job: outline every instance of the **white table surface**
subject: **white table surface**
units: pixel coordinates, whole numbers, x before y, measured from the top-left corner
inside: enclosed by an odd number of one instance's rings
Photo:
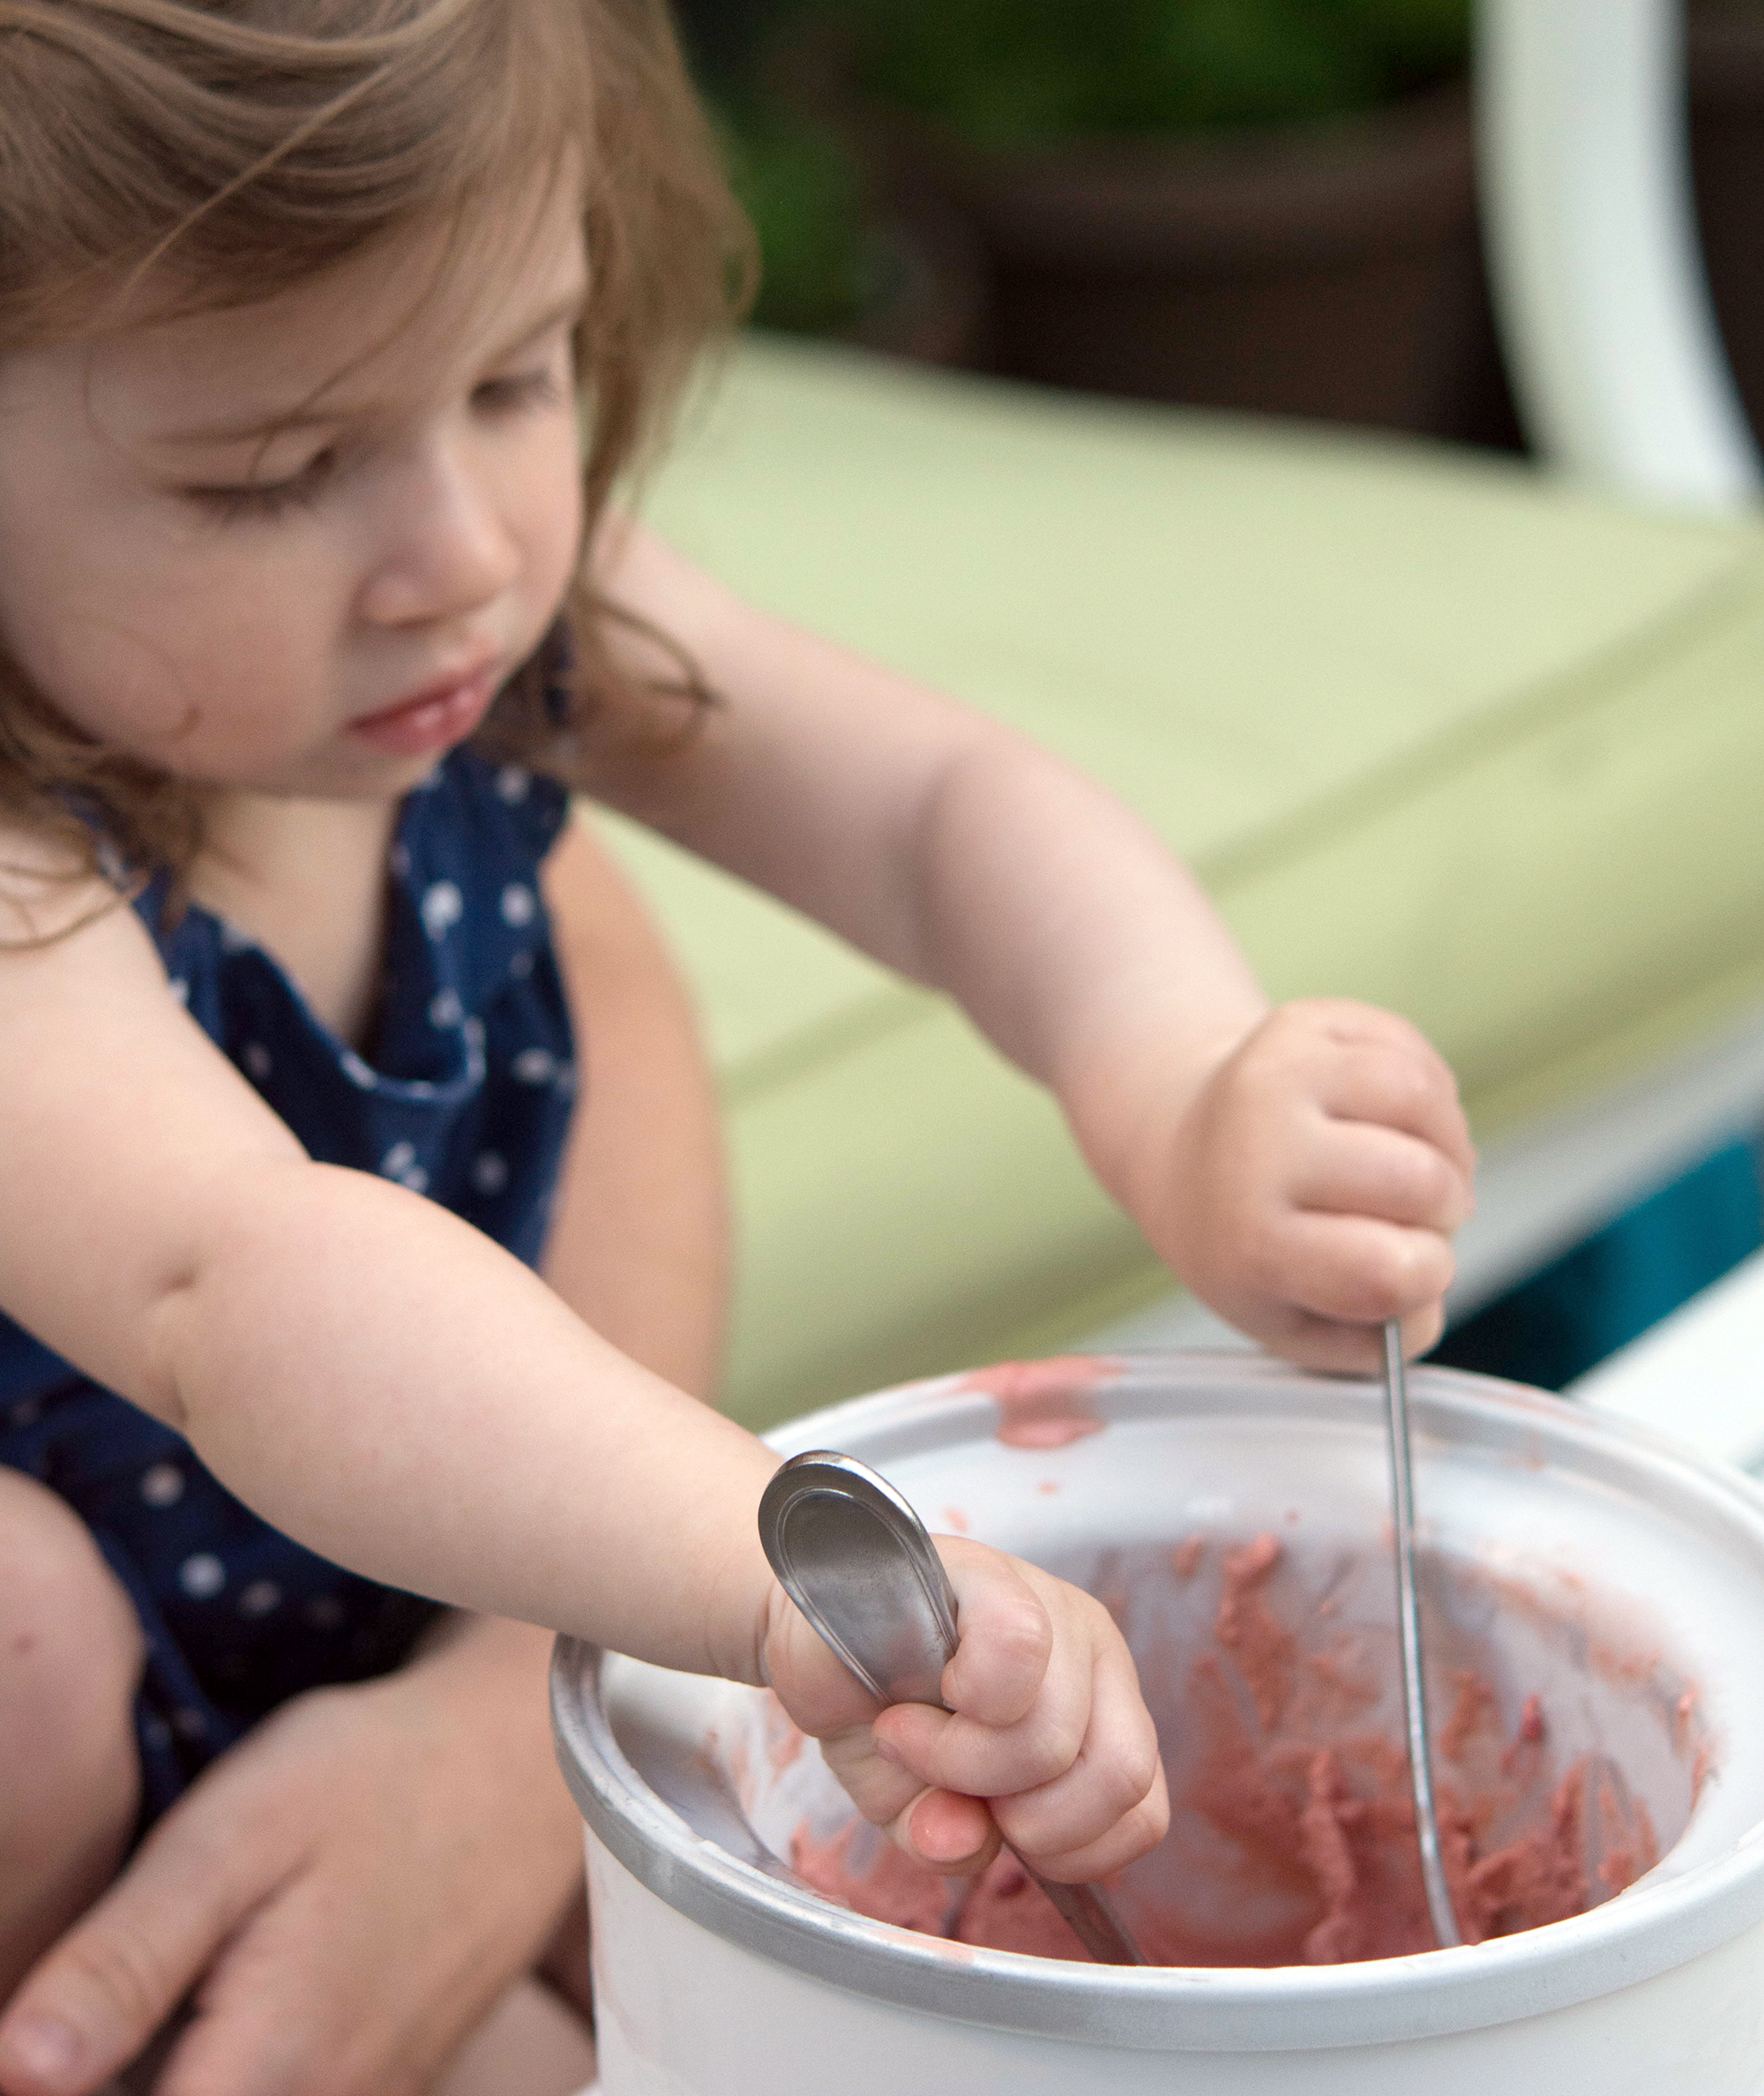
[[[1764,1252],[1760,1252],[1568,1388],[1564,1395],[1656,1427],[1717,1456],[1756,1471],[1764,1471]]]

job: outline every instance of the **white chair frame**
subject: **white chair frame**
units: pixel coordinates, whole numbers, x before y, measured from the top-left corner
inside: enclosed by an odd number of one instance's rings
[[[1476,16],[1476,75],[1484,223],[1500,331],[1527,430],[1545,456],[1564,468],[1641,498],[1718,511],[1752,505],[1760,490],[1760,458],[1734,386],[1708,296],[1691,191],[1684,77],[1682,0],[1480,0]]]

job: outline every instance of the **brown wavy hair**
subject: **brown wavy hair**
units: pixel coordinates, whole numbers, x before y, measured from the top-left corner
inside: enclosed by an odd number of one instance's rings
[[[94,332],[147,291],[157,316],[250,304],[303,282],[390,238],[439,228],[462,260],[494,253],[499,222],[564,180],[579,181],[593,291],[576,342],[584,412],[586,529],[591,535],[616,484],[651,458],[700,349],[737,318],[753,280],[751,237],[729,192],[662,0],[0,0],[0,355]],[[63,720],[0,647],[0,810],[67,838],[88,870],[96,859],[92,818],[124,865],[186,871],[201,842],[195,790],[94,742]],[[580,571],[564,607],[571,645],[545,647],[505,687],[478,737],[488,750],[581,782],[607,735],[662,744],[688,731],[709,694],[677,649],[678,677],[634,689],[613,667],[608,628],[624,618]]]

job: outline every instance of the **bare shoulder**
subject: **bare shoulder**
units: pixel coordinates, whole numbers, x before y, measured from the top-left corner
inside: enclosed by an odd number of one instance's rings
[[[60,1028],[72,1039],[96,1017],[114,1018],[138,1033],[188,1027],[150,936],[125,892],[83,862],[77,846],[12,822],[0,820],[0,1072],[24,1037],[38,1055]]]
[[[299,1144],[178,1001],[148,931],[127,898],[101,880],[85,880],[33,838],[0,832],[0,1310],[101,1382],[155,1409],[153,1317],[171,1276],[190,1271],[217,1195],[234,1172],[303,1157]]]
[[[123,899],[75,841],[0,814],[0,948],[32,947],[58,940]]]

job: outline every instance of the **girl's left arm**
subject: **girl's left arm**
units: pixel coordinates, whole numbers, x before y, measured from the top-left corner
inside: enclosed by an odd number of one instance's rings
[[[1473,1155],[1450,1071],[1407,1021],[1347,1000],[1315,1000],[1274,1010],[1200,886],[1126,806],[1048,752],[901,677],[744,604],[646,532],[619,522],[604,534],[595,560],[609,593],[686,648],[721,700],[680,752],[617,760],[605,784],[614,804],[818,918],[887,964],[958,998],[995,1046],[1055,1091],[1092,1166],[1177,1274],[1225,1316],[1282,1351],[1319,1367],[1367,1367],[1377,1357],[1372,1324],[1401,1315],[1411,1350],[1431,1344],[1451,1270],[1450,1234],[1469,1212]],[[667,658],[632,643],[632,667],[668,676]]]
[[[721,1141],[714,1090],[689,995],[647,911],[594,831],[573,820],[548,859],[542,883],[585,1080],[583,1104],[572,1122],[542,1271],[550,1288],[624,1354],[692,1395],[713,1398],[721,1374],[728,1282],[727,1224]]]

